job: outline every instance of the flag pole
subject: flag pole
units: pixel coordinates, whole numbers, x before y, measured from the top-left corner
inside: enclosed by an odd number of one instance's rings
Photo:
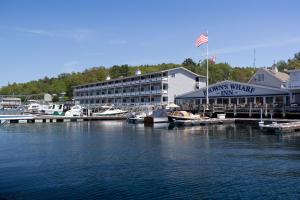
[[[208,90],[209,79],[208,66],[208,41],[206,47],[207,47],[206,50],[207,58],[206,62],[207,64],[206,69],[207,67],[206,72],[207,72],[206,75],[206,98],[207,110],[208,108],[209,103]],[[207,32],[207,38],[208,36],[208,30]]]

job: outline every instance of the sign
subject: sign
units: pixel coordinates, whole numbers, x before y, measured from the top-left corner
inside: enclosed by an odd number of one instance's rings
[[[223,83],[223,84],[212,86],[208,88],[208,93],[209,95],[213,93],[216,95],[223,96],[229,96],[240,95],[240,93],[253,94],[255,90],[255,88],[251,86],[241,84],[237,83]],[[203,93],[205,97],[206,95],[206,90],[203,90]]]

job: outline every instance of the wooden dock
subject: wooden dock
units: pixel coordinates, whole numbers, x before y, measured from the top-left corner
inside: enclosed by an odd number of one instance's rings
[[[209,119],[193,120],[175,120],[174,125],[179,126],[191,126],[204,125],[221,124],[226,124],[235,123],[235,118],[219,119],[215,118],[211,118]]]
[[[270,133],[280,134],[284,133],[288,133],[299,132],[300,130],[300,121],[294,121],[296,122],[279,123],[273,123],[261,126],[260,128],[265,132]]]
[[[24,117],[12,118],[13,117],[7,118],[0,118],[0,124],[5,124],[28,123],[47,123],[68,122],[76,122],[89,121],[112,120],[126,120],[126,116],[92,116],[76,117],[54,116],[25,116]],[[260,127],[264,132],[276,134],[296,132],[300,131],[300,120],[294,119],[263,119],[265,124]],[[260,121],[260,118],[228,118],[224,119],[210,118],[209,119],[195,120],[176,120],[174,125],[179,126],[193,126],[202,125],[225,124],[233,124],[231,123],[240,124],[244,124],[258,126],[258,122]]]
[[[66,122],[73,122],[90,121],[109,120],[125,120],[127,119],[126,116],[93,116],[75,117],[55,116],[46,116],[48,115],[42,116],[32,116],[32,117],[24,115],[24,117],[12,118],[0,118],[0,124],[5,124],[24,123],[47,123]]]

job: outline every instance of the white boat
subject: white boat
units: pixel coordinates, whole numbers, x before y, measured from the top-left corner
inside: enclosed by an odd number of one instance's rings
[[[65,115],[67,117],[78,117],[83,116],[83,110],[81,106],[80,105],[76,105],[72,107],[71,108],[71,109],[66,112]]]
[[[143,123],[144,122],[144,118],[147,116],[146,113],[141,113],[139,114],[135,114],[132,116],[128,118],[128,122],[133,123]]]
[[[20,98],[8,97],[3,97],[5,98],[0,98],[0,106],[2,110],[2,108],[5,109],[15,109],[21,106],[22,104],[21,100]]]
[[[44,114],[47,115],[63,115],[64,113],[64,104],[53,104],[50,108],[46,108],[40,111]]]
[[[121,115],[126,113],[128,112],[120,109],[115,109],[111,107],[106,110],[102,112],[98,112],[91,114],[94,116],[114,116]]]
[[[47,103],[35,100],[28,100],[29,104],[25,105],[26,109],[27,114],[28,113],[35,114],[42,114],[44,110],[47,110],[52,108],[52,104]]]

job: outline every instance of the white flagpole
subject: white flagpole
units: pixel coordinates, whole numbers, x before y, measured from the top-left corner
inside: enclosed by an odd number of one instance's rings
[[[206,64],[207,62],[207,66],[206,73],[207,71],[206,78],[207,76],[206,81],[206,98],[207,110],[208,108],[209,103],[208,90],[209,80],[208,65],[208,43],[207,41],[207,44],[206,48],[207,46],[206,51],[207,55],[207,59]],[[207,38],[208,36],[208,30],[207,32]]]

